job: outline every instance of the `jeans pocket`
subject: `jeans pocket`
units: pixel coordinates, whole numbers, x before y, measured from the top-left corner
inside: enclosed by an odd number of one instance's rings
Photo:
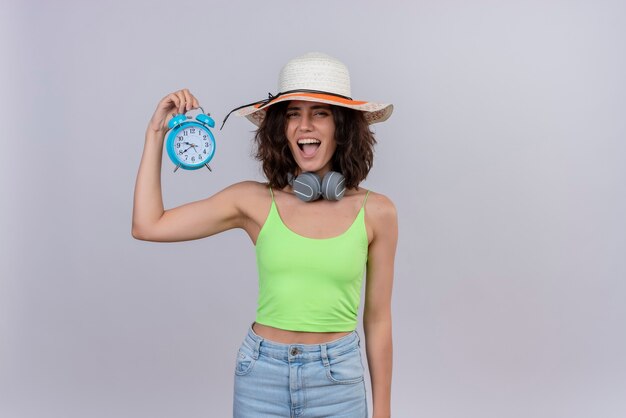
[[[253,357],[247,346],[242,344],[238,351],[236,362],[235,371],[235,375],[241,376],[249,374],[252,370],[257,360]]]
[[[325,366],[327,378],[333,383],[338,384],[353,384],[361,382],[364,380],[364,369],[361,358],[361,353],[358,346],[348,351],[334,356],[328,356],[329,363]]]

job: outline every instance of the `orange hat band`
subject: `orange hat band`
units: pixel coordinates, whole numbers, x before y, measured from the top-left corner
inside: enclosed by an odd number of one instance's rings
[[[291,97],[301,97],[303,96],[318,99],[332,101],[344,104],[355,105],[361,105],[368,102],[362,101],[355,101],[348,97],[325,92],[316,92],[303,90],[299,90],[295,92],[282,93],[276,96],[271,97],[271,99],[264,103],[258,103],[253,106],[258,109],[276,103],[278,100],[282,101]]]
[[[304,89],[299,89],[279,93],[275,96],[268,92],[268,98],[258,101],[237,107],[229,112],[225,118],[220,129],[221,130],[231,113],[238,110],[246,107],[253,106],[258,109],[265,107],[274,103],[279,99],[282,101],[286,98],[299,96],[300,97],[304,96],[319,99],[333,101],[344,104],[359,105],[368,103],[364,101],[354,101],[349,97],[330,92]]]

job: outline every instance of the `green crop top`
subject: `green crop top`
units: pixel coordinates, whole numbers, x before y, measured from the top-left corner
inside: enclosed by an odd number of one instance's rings
[[[270,188],[272,202],[269,214],[259,233],[256,243],[256,252],[259,277],[259,287],[256,322],[266,325],[287,330],[313,332],[336,332],[351,331],[356,328],[361,289],[368,253],[368,240],[365,226],[364,211],[368,190],[362,206],[351,226],[341,235],[325,239],[308,238],[297,234],[286,227],[280,217]]]

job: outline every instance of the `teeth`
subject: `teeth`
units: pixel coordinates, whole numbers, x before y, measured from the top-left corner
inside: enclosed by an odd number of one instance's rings
[[[302,140],[298,140],[298,144],[319,144],[320,142],[319,140],[313,139],[300,139]]]

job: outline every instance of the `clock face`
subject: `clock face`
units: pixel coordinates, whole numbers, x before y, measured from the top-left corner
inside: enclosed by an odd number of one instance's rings
[[[197,126],[189,126],[179,130],[176,135],[173,141],[173,150],[177,159],[182,163],[188,165],[202,165],[208,162],[212,158],[214,151],[214,142],[209,133],[196,125]]]

